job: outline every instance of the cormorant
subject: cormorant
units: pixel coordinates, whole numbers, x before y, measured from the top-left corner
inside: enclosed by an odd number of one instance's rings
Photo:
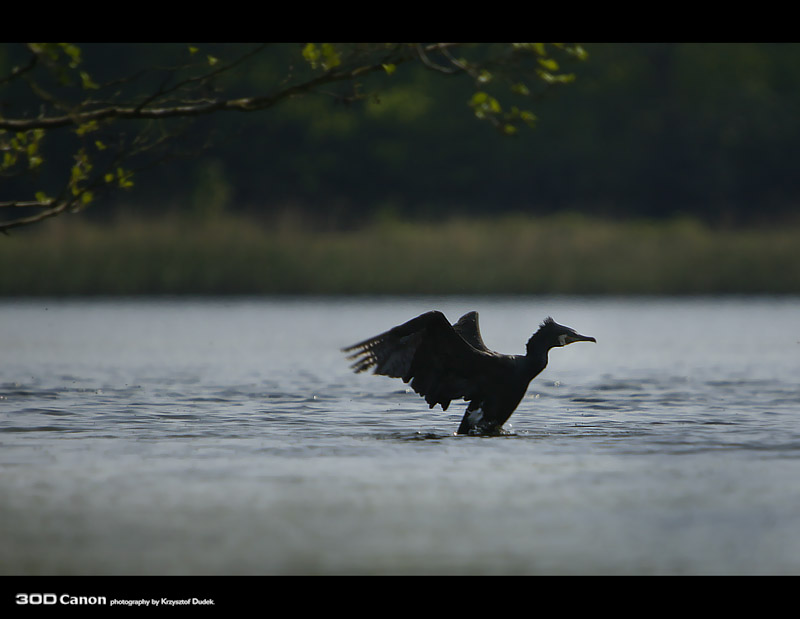
[[[582,335],[548,317],[526,343],[527,355],[505,355],[487,349],[480,334],[477,311],[468,312],[452,325],[440,311],[429,311],[381,334],[343,349],[353,363],[351,367],[357,373],[373,368],[375,374],[401,378],[425,399],[431,409],[438,403],[446,411],[452,399],[462,398],[469,402],[456,434],[490,434],[498,432],[514,411],[527,390],[529,383],[547,366],[549,349],[580,341],[596,342],[595,338]]]

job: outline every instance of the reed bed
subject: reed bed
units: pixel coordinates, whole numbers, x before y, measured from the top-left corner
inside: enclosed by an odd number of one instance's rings
[[[321,229],[290,217],[270,222],[230,216],[198,221],[177,217],[158,219],[122,219],[102,225],[76,215],[0,238],[0,296],[73,295],[360,294],[800,294],[800,224],[762,228],[713,229],[689,218],[664,222],[607,220],[565,215],[548,217],[455,218],[433,223],[387,219],[372,221],[352,230]]]

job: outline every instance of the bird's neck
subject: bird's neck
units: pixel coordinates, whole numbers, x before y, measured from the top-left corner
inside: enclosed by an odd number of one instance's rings
[[[526,370],[531,377],[531,379],[540,373],[547,366],[548,360],[548,349],[541,348],[529,347],[525,359]]]

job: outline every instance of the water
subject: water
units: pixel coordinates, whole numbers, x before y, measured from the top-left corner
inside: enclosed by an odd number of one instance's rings
[[[592,298],[485,298],[161,300],[41,300],[0,302],[0,574],[800,574],[800,299],[596,299]],[[351,373],[339,348],[377,333],[431,308],[441,308],[452,321],[469,309],[478,309],[486,345],[502,352],[519,353],[536,325],[547,315],[599,340],[551,351],[549,367],[534,382],[507,427],[506,437],[454,437],[464,406],[455,401],[447,412],[432,410],[399,380]]]

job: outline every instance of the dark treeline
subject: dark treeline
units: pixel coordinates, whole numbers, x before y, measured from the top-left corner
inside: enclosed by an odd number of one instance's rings
[[[538,215],[567,210],[596,216],[656,218],[690,214],[711,223],[742,224],[792,218],[800,201],[800,176],[796,172],[800,130],[800,44],[585,44],[589,59],[565,68],[577,74],[576,82],[547,93],[536,105],[537,127],[506,138],[474,118],[468,105],[469,87],[411,65],[366,86],[379,86],[378,96],[348,106],[323,95],[299,98],[259,113],[218,115],[195,122],[191,136],[215,135],[215,145],[192,158],[177,158],[137,177],[134,191],[112,198],[145,214],[177,209],[200,213],[221,210],[270,214],[293,208],[333,225],[345,225],[381,214],[435,218],[443,215],[518,212]],[[86,67],[99,76],[124,75],[137,67],[158,65],[163,46],[143,44],[83,44]],[[236,76],[243,90],[269,89],[270,80],[278,80],[298,46],[276,45],[272,54]],[[114,203],[92,205],[91,213],[113,212]]]

